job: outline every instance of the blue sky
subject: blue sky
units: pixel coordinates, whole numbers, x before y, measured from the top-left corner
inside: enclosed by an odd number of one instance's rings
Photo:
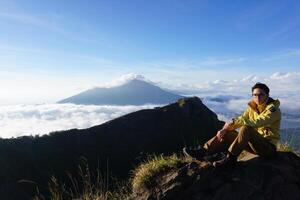
[[[182,0],[124,1],[108,0],[104,1],[46,0],[41,1],[25,0],[1,0],[0,5],[0,76],[1,92],[0,104],[52,102],[90,87],[103,84],[128,73],[140,74],[151,80],[171,85],[182,84],[195,85],[220,80],[230,81],[235,79],[240,80],[250,75],[257,76],[270,77],[276,73],[296,73],[299,78],[300,66],[300,4],[298,0],[264,1],[204,1]],[[299,83],[300,77],[295,83]]]

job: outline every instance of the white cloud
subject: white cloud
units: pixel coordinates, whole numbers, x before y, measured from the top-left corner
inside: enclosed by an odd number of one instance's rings
[[[245,77],[238,79],[231,80],[226,80],[218,79],[214,81],[209,81],[191,85],[186,85],[186,88],[193,90],[198,90],[200,94],[204,91],[206,93],[210,92],[212,96],[218,94],[226,94],[237,95],[237,96],[241,95],[245,96],[251,94],[251,88],[255,83],[260,82],[267,84],[270,88],[271,94],[282,96],[290,95],[295,94],[299,94],[300,90],[299,84],[300,84],[300,72],[276,72],[268,76],[249,75]],[[174,87],[171,89],[182,89],[182,87]]]
[[[142,109],[152,108],[159,105],[129,106],[108,106],[85,105],[63,104],[41,104],[39,105],[25,105],[3,106],[0,107],[0,137],[6,138],[15,137],[26,135],[40,135],[59,130],[66,130],[74,128],[87,128],[92,126],[101,124],[105,122],[123,115],[129,113]]]
[[[139,74],[131,73],[127,73],[129,74],[125,74],[116,79],[112,80],[112,81],[105,84],[100,85],[97,87],[107,87],[105,88],[115,87],[126,83],[132,80],[140,80],[148,82],[152,84],[156,85],[156,83],[151,81],[151,80],[148,79],[144,76]]]
[[[205,58],[201,60],[196,64],[206,66],[215,65],[222,65],[232,63],[238,63],[242,62],[246,60],[245,58],[224,58],[208,57],[210,58]]]
[[[299,83],[300,81],[300,72],[291,72],[287,73],[281,72],[277,72],[273,74],[272,74],[270,78],[270,80],[280,81],[282,82]]]
[[[290,127],[300,127],[300,90],[299,86],[300,82],[300,73],[296,72],[276,72],[267,77],[251,75],[240,79],[239,80],[227,81],[220,80],[203,83],[193,88],[189,94],[190,96],[195,91],[200,92],[194,94],[202,98],[205,105],[206,105],[215,112],[216,112],[221,120],[227,120],[242,113],[247,108],[247,103],[251,98],[251,87],[257,82],[262,82],[267,84],[271,89],[270,96],[275,99],[279,99],[281,103],[281,110],[283,114],[282,125],[283,128]],[[223,99],[225,101],[219,101],[219,99]]]
[[[65,25],[62,24],[62,21],[66,21],[62,15],[52,14],[34,15],[26,13],[20,13],[14,12],[16,13],[6,12],[0,12],[0,18],[27,25],[31,25],[31,26],[40,28],[59,34],[67,38],[85,42],[96,42],[96,40],[91,38],[92,37],[82,37],[72,32],[67,30]]]
[[[246,77],[241,79],[241,82],[247,82],[251,81],[252,82],[260,80],[259,79],[259,77],[254,75],[250,75]]]
[[[67,32],[57,25],[57,24],[53,19],[46,19],[45,16],[35,16],[30,14],[20,13],[6,13],[2,12],[0,15],[1,18],[5,18],[10,20],[25,24],[27,24],[39,27],[44,28],[51,31],[59,33],[65,35],[67,35]]]
[[[277,52],[273,52],[273,53],[265,57],[261,58],[262,61],[274,61],[276,62],[284,60],[298,60],[300,57],[300,49],[289,49],[285,50],[282,50]]]

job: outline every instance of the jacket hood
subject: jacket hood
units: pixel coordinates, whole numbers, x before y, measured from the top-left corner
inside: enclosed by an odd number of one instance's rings
[[[269,104],[273,104],[277,109],[280,105],[280,101],[277,99],[275,100]],[[267,105],[269,105],[268,103]]]

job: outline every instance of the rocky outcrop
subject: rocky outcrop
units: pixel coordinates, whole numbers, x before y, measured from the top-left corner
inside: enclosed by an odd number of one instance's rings
[[[182,163],[178,168],[167,171],[154,177],[155,186],[147,187],[141,187],[131,195],[132,199],[141,200],[198,200],[202,199],[209,200],[216,200],[251,199],[255,200],[262,199],[274,199],[279,200],[300,199],[300,157],[291,152],[278,152],[277,156],[271,159],[265,159],[252,155],[248,155],[238,162],[237,168],[231,169],[214,168],[210,163],[200,162],[196,162]]]

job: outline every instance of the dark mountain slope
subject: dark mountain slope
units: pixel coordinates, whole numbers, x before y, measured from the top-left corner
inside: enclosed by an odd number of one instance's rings
[[[18,183],[18,180],[25,179],[33,181],[37,183],[41,190],[47,187],[47,182],[51,175],[55,175],[62,180],[67,180],[66,171],[73,173],[76,171],[81,157],[85,157],[88,161],[91,168],[95,168],[99,167],[102,172],[106,172],[108,165],[109,173],[122,178],[127,178],[130,171],[148,154],[162,153],[167,154],[180,151],[185,144],[189,145],[199,143],[203,143],[212,136],[223,126],[223,122],[219,121],[216,115],[203,104],[200,99],[196,97],[181,99],[174,103],[160,108],[142,110],[131,113],[97,126],[81,130],[76,129],[54,133],[40,137],[25,137],[14,139],[0,139],[0,197],[7,199],[25,199],[31,197],[34,184]]]

